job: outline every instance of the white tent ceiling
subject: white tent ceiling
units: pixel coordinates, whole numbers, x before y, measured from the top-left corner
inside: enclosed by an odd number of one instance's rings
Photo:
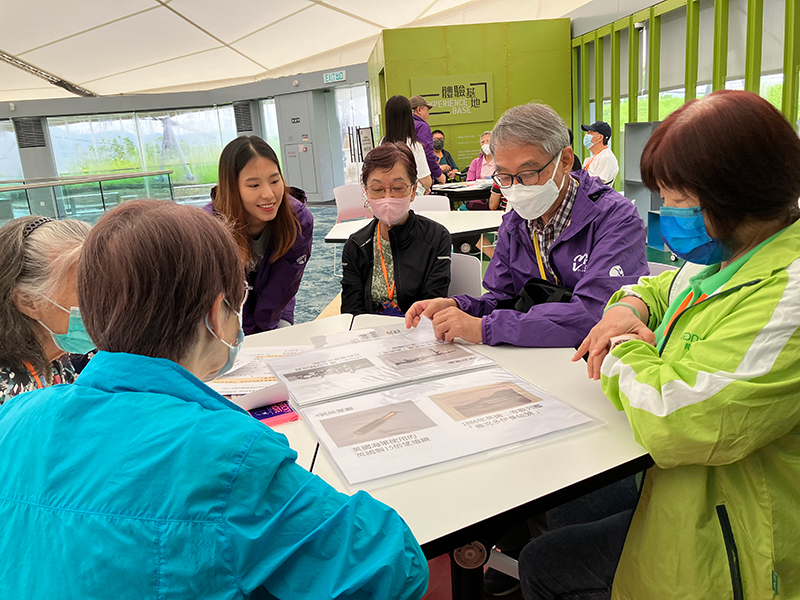
[[[414,26],[428,26],[562,17],[589,0],[116,0],[3,0],[0,24],[0,52],[96,95],[109,95],[211,88],[357,63],[366,61],[381,29]],[[0,101],[71,97],[71,93],[13,65],[0,61]]]

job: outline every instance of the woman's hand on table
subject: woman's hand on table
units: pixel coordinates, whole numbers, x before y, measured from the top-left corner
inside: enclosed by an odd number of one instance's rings
[[[587,372],[590,379],[599,380],[601,367],[605,356],[609,353],[611,339],[619,336],[629,334],[632,339],[639,339],[651,344],[655,345],[655,335],[643,321],[639,319],[633,311],[623,306],[614,306],[607,311],[599,323],[594,327],[578,348],[571,360],[574,362],[580,360],[588,351],[587,366]],[[639,300],[638,302],[646,309],[646,305]]]
[[[435,314],[442,310],[451,307],[457,307],[456,301],[451,298],[437,298],[433,299],[419,301],[414,303],[405,314],[405,323],[407,330],[418,325],[421,317],[425,316],[433,320]]]

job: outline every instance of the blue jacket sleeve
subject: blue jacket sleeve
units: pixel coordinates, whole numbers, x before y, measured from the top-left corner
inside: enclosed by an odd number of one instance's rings
[[[419,599],[427,589],[428,573],[425,557],[409,529],[396,512],[361,491],[350,497],[336,491],[324,481],[301,468],[294,461],[296,454],[287,446],[284,437],[266,428],[248,448],[232,483],[225,509],[225,529],[235,578],[244,594],[248,596],[261,585],[276,599],[313,598],[365,600],[373,598],[392,600]]]
[[[570,303],[549,303],[536,305],[526,313],[509,310],[497,310],[482,318],[482,341],[490,346],[503,343],[528,347],[577,347],[600,319],[608,299],[622,286],[636,282],[639,277],[648,274],[643,223],[637,215],[633,214],[621,221],[608,220],[590,252],[585,274],[575,287]],[[616,277],[617,267],[621,267],[625,275]]]

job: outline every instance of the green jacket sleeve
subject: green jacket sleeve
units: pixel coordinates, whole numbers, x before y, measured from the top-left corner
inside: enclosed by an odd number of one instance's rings
[[[631,341],[618,346],[605,359],[602,368],[602,387],[607,396],[618,409],[625,410],[637,441],[645,447],[659,467],[666,468],[689,464],[722,465],[737,461],[788,432],[800,423],[800,329],[800,301],[796,290],[789,290],[784,277],[782,283],[746,287],[695,305],[679,319],[680,327],[669,337],[660,357],[656,348],[642,341]],[[642,297],[653,301],[649,286],[644,284]],[[648,304],[660,311],[659,304]]]
[[[641,277],[636,284],[625,286],[618,291],[610,298],[608,305],[620,301],[623,297],[633,295],[638,297],[647,305],[649,312],[648,328],[654,331],[661,322],[669,305],[668,300],[670,286],[677,271],[666,271],[655,277]]]
[[[352,496],[339,493],[321,479],[298,466],[294,461],[295,454],[285,443],[283,436],[266,429],[247,450],[232,483],[226,506],[226,531],[234,573],[241,589],[248,596],[261,585],[275,598],[395,599],[400,600],[421,598],[427,587],[428,575],[426,559],[408,527],[395,511],[361,491]]]

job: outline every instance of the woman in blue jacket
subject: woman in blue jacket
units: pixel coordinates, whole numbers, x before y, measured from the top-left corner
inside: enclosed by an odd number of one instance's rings
[[[252,291],[243,309],[243,323],[245,334],[250,334],[294,324],[295,299],[312,248],[313,216],[304,204],[305,198],[301,191],[287,186],[283,178],[276,153],[264,140],[256,136],[237,137],[223,148],[219,164],[218,185],[212,192],[212,202],[205,207],[207,211],[223,216],[231,223]],[[292,192],[303,197],[295,197]]]
[[[48,599],[52,598],[355,599],[419,599],[427,585],[427,565],[418,544],[400,516],[362,491],[349,498],[297,465],[286,440],[202,383],[229,369],[242,342],[241,307],[246,301],[244,271],[235,241],[222,223],[196,208],[147,199],[126,203],[103,216],[86,239],[78,270],[78,295],[86,329],[100,350],[73,385],[59,385],[22,394],[0,406],[0,454],[18,459],[0,461],[0,555],[14,560],[0,561],[0,598]]]

